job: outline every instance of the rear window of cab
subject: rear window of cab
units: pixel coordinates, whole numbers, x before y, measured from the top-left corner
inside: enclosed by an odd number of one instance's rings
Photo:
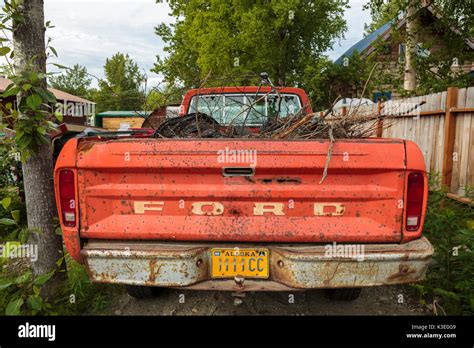
[[[222,125],[242,125],[245,119],[245,125],[252,126],[262,126],[269,117],[285,117],[296,113],[303,107],[299,96],[295,94],[260,94],[250,93],[248,94],[216,94],[196,95],[192,97],[189,108],[188,113],[200,112],[210,116]]]

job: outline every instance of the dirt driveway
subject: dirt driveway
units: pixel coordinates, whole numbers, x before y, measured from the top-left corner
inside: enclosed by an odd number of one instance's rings
[[[323,291],[319,290],[302,292],[260,292],[248,293],[241,304],[236,306],[230,292],[202,291],[187,291],[167,289],[162,289],[160,293],[156,298],[140,300],[131,297],[124,292],[118,296],[117,301],[112,307],[109,314],[114,315],[427,315],[431,314],[426,306],[419,304],[418,300],[411,289],[406,286],[386,286],[363,289],[361,296],[353,302],[332,301],[326,298]]]

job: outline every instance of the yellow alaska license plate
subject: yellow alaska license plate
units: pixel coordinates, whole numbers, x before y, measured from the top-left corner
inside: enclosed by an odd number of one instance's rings
[[[232,278],[236,276],[241,276],[245,278],[269,278],[269,249],[259,249],[253,248],[249,249],[237,248],[213,248],[211,251],[211,278]]]

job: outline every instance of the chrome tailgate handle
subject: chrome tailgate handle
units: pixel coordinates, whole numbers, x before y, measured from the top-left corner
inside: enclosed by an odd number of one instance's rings
[[[237,176],[247,176],[249,177],[254,175],[255,173],[255,168],[251,167],[224,167],[222,171],[223,175],[224,176],[228,177]]]

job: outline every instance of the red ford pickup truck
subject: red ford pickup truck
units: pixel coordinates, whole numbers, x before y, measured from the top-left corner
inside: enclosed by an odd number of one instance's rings
[[[59,155],[55,168],[55,192],[66,248],[74,259],[85,264],[92,280],[96,282],[125,284],[132,297],[150,296],[156,287],[237,291],[289,291],[322,288],[327,289],[333,298],[351,300],[356,299],[362,287],[415,282],[424,278],[433,249],[422,233],[427,199],[427,179],[423,156],[416,144],[406,140],[378,138],[335,140],[326,179],[320,184],[329,146],[329,140],[199,139],[174,139],[102,136],[77,137],[68,141]],[[303,109],[308,114],[311,110],[306,92],[297,88],[278,88],[278,93],[272,93],[270,87],[227,87],[190,90],[184,98],[180,113],[204,112],[223,125],[243,118],[241,110],[258,99],[247,118],[248,127],[257,127],[276,105],[279,118]]]

